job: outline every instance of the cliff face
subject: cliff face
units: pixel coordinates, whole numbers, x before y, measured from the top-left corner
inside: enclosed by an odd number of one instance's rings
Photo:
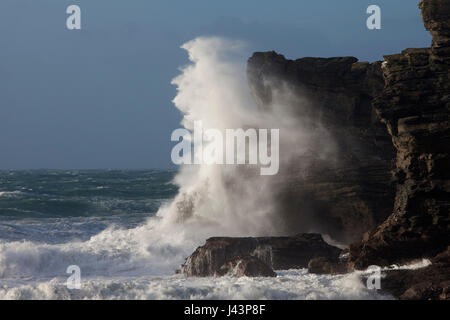
[[[378,227],[366,235],[364,241],[351,246],[351,258],[356,268],[364,268],[371,264],[384,265],[424,257],[432,257],[447,248],[450,238],[450,156],[450,11],[450,2],[442,0],[427,0],[420,3],[425,26],[433,36],[432,47],[423,49],[408,49],[399,54],[386,56],[382,68],[385,86],[380,95],[375,99],[374,106],[378,114],[386,126],[397,152],[395,173],[398,179],[396,196],[392,215]]]
[[[288,88],[283,95],[290,97],[289,106],[294,109],[293,119],[308,119],[307,125],[320,127],[326,130],[336,147],[331,160],[318,156],[323,146],[319,144],[313,146],[311,150],[283,166],[288,173],[279,172],[281,176],[276,198],[281,199],[277,214],[291,225],[297,225],[296,216],[309,215],[309,226],[303,220],[301,225],[310,229],[297,230],[297,232],[318,232],[329,235],[336,240],[347,243],[360,240],[365,232],[380,224],[391,213],[394,200],[394,185],[391,172],[393,168],[395,154],[391,139],[372,105],[373,98],[382,92],[384,84],[381,68],[381,62],[369,63],[360,62],[354,57],[328,58],[306,58],[295,60],[289,60],[274,52],[254,53],[248,62],[247,73],[250,87],[261,109],[271,108],[276,112],[280,112],[279,94],[280,88]],[[310,163],[305,175],[296,175],[297,169],[301,163]],[[282,148],[279,156],[284,157]],[[299,126],[305,125],[299,120]]]
[[[291,107],[299,110],[293,117],[310,119],[309,124],[324,126],[336,142],[336,161],[332,163],[314,156],[321,146],[290,163],[279,178],[278,197],[282,204],[277,215],[293,223],[295,215],[305,214],[305,207],[313,214],[316,231],[330,234],[333,238],[345,241],[356,240],[366,231],[362,240],[354,243],[338,257],[339,250],[328,248],[317,235],[302,235],[300,239],[273,240],[270,250],[255,250],[261,243],[259,238],[221,239],[210,239],[189,258],[182,271],[186,274],[209,274],[227,260],[228,254],[255,256],[259,252],[258,258],[271,267],[305,266],[306,260],[311,273],[344,273],[355,269],[364,269],[371,265],[385,266],[394,263],[403,263],[420,258],[430,258],[432,265],[418,270],[387,270],[382,285],[383,289],[402,299],[450,299],[450,39],[450,0],[423,0],[420,5],[425,26],[433,35],[432,48],[406,49],[400,54],[385,56],[384,62],[362,63],[351,57],[323,59],[311,58],[288,60],[274,52],[256,53],[249,59],[247,72],[250,86],[261,108],[272,108],[277,113],[281,105],[275,102],[280,87],[286,86],[297,99],[291,99]],[[296,175],[297,163],[309,160],[308,175]],[[274,264],[273,246],[287,250],[280,250]],[[287,256],[289,263],[282,262]],[[234,268],[234,260],[229,263]]]

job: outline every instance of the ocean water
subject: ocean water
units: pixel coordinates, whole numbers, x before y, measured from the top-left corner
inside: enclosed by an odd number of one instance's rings
[[[175,271],[189,254],[206,240],[203,233],[186,224],[170,225],[164,222],[162,209],[170,203],[179,190],[172,182],[176,171],[49,171],[0,171],[0,299],[390,299],[366,288],[358,273],[336,276],[321,276],[309,274],[305,269],[278,271],[277,278],[186,278],[181,275],[175,275]],[[78,265],[81,271],[81,289],[68,289],[66,283],[69,276],[66,272],[69,265]]]
[[[175,171],[137,171],[100,170],[78,171],[33,170],[35,171],[0,171],[0,240],[9,241],[29,241],[51,243],[63,243],[76,240],[86,240],[112,225],[125,228],[131,228],[137,226],[156,213],[162,203],[168,201],[176,195],[177,187],[170,183],[174,177]]]

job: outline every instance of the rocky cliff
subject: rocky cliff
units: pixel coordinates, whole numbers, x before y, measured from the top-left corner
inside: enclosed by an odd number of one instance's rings
[[[335,198],[336,182],[332,175],[312,176],[309,181],[304,181],[304,188],[292,190],[301,198],[304,191],[309,189],[314,199],[320,199],[316,185],[326,186],[321,191],[328,197],[325,218],[337,217],[344,228],[355,223],[359,213],[363,218],[359,221],[371,231],[364,234],[363,239],[349,246],[348,261],[344,263],[327,258],[312,259],[309,266],[311,272],[324,273],[340,273],[355,269],[364,269],[371,265],[385,266],[395,263],[405,263],[420,258],[430,258],[432,266],[418,270],[390,271],[385,278],[386,290],[402,299],[448,299],[450,288],[448,249],[450,240],[450,0],[424,0],[419,4],[425,27],[432,34],[431,48],[407,49],[400,53],[383,57],[384,61],[371,64],[359,63],[353,58],[316,59],[310,58],[289,61],[273,52],[255,54],[249,61],[249,79],[254,92],[261,105],[270,105],[273,82],[265,79],[282,79],[292,84],[298,95],[303,95],[310,101],[311,107],[328,115],[321,119],[329,130],[340,135],[338,141],[340,153],[359,160],[355,162],[340,160],[337,170],[345,169],[350,174],[337,183],[359,190],[351,195],[345,194]],[[387,194],[381,192],[382,186],[391,192],[387,171],[393,172],[395,201]],[[367,147],[363,149],[343,143],[341,136],[346,141],[362,140]],[[391,168],[389,164],[392,154],[389,139],[394,147],[395,166]],[[385,215],[389,217],[373,229],[373,222]],[[336,212],[329,207],[335,205],[346,210]],[[364,203],[366,210],[362,210],[355,203]],[[366,197],[366,192],[373,192],[373,198]],[[354,228],[358,235],[364,227]],[[351,179],[357,171],[359,179]],[[376,168],[376,175],[368,168]],[[375,205],[378,200],[381,206]]]
[[[300,208],[308,206],[317,218],[318,232],[327,233],[339,240],[356,243],[350,247],[350,259],[356,268],[364,268],[372,264],[384,265],[424,257],[432,257],[449,246],[450,177],[450,83],[449,79],[450,49],[450,2],[443,0],[425,0],[420,3],[424,25],[433,35],[432,48],[406,49],[402,53],[383,57],[385,62],[363,63],[352,57],[328,58],[304,58],[291,61],[274,52],[256,53],[249,59],[247,72],[250,86],[261,108],[273,108],[274,94],[282,83],[300,98],[295,101],[300,117],[308,117],[324,126],[337,143],[336,162],[333,167],[309,154],[315,165],[310,168],[307,178],[291,175],[285,179],[286,190],[280,185],[279,194],[284,200],[284,206],[280,208],[280,216],[287,215],[303,214]],[[362,242],[356,241],[367,231]]]
[[[333,164],[314,156],[315,149],[290,163],[286,173],[282,173],[276,192],[280,201],[279,216],[294,225],[296,215],[305,214],[305,208],[315,216],[309,227],[345,242],[355,241],[340,256],[319,241],[318,236],[301,235],[302,239],[277,242],[280,254],[275,261],[266,254],[274,250],[262,250],[260,238],[218,239],[208,240],[206,246],[198,248],[183,267],[183,273],[190,275],[211,275],[225,262],[224,271],[237,267],[236,256],[256,256],[255,252],[266,252],[257,258],[270,267],[308,267],[311,273],[343,273],[373,265],[386,266],[395,263],[406,263],[419,258],[430,258],[432,265],[416,270],[388,270],[382,284],[384,290],[402,299],[450,299],[450,155],[450,0],[423,0],[420,5],[425,26],[433,36],[431,48],[407,49],[401,53],[384,57],[384,62],[363,63],[352,57],[332,58],[308,58],[289,60],[274,52],[256,53],[249,59],[247,72],[250,86],[260,108],[280,108],[275,101],[279,89],[287,87],[292,108],[298,108],[297,118],[307,117],[312,124],[324,126],[337,143],[336,160]],[[306,176],[296,175],[297,162],[311,162]],[[255,265],[261,272],[271,274],[257,261],[245,258],[244,265]],[[282,262],[283,252],[289,252],[289,263]]]
[[[280,184],[276,187],[277,199],[281,199],[277,214],[292,225],[299,224],[294,217],[309,215],[309,219],[305,219],[300,223],[304,228],[309,221],[310,230],[297,230],[297,232],[318,232],[329,235],[336,240],[345,243],[360,240],[365,232],[380,224],[391,212],[394,200],[394,185],[391,173],[395,156],[394,149],[389,135],[372,105],[373,98],[382,92],[384,84],[380,62],[371,63],[359,62],[355,57],[328,58],[304,58],[296,60],[288,60],[276,52],[254,53],[248,62],[247,72],[249,85],[260,108],[275,108],[274,112],[282,112],[279,101],[275,97],[278,91],[284,90],[282,96],[289,96],[290,100],[284,104],[295,110],[293,119],[298,121],[299,126],[305,125],[300,119],[308,119],[307,125],[324,128],[337,149],[325,158],[320,156],[323,145],[316,143],[309,152],[301,155],[282,167],[287,168],[287,175],[280,169]],[[297,168],[305,163],[312,163],[306,169],[307,175],[296,175]],[[283,158],[283,150],[279,152]]]
[[[431,259],[431,265],[424,268],[413,270],[391,270],[386,272],[382,281],[382,290],[391,294],[399,299],[410,300],[415,300],[419,299],[424,300],[450,300],[450,248]]]

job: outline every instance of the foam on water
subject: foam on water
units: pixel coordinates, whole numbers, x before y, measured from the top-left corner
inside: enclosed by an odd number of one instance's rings
[[[21,191],[1,191],[0,193],[0,197],[10,198],[15,197],[17,197],[23,194],[23,192]]]
[[[27,241],[0,242],[0,278],[17,279],[32,277],[36,278],[43,277],[53,277],[63,275],[68,265],[77,265],[83,270],[83,274],[88,275],[145,275],[171,274],[187,255],[187,247],[192,248],[183,236],[183,231],[167,234],[163,237],[159,236],[160,232],[166,232],[159,227],[157,220],[153,220],[148,223],[133,229],[118,229],[111,227],[93,236],[88,241],[74,241],[58,244],[39,243]]]
[[[119,229],[109,228],[83,242],[71,242],[60,244],[53,244],[26,242],[0,242],[0,299],[392,299],[387,295],[382,295],[373,290],[368,290],[361,280],[368,271],[359,271],[344,275],[319,275],[309,274],[306,269],[279,271],[277,278],[235,278],[231,277],[215,278],[187,278],[173,273],[195,247],[203,243],[208,230],[206,225],[204,232],[197,232],[195,237],[192,227],[176,227],[165,224],[158,218],[153,218],[143,225],[133,229]],[[82,273],[82,285],[80,290],[69,290],[66,286],[66,267],[73,264],[80,266]],[[427,259],[414,264],[403,266],[393,266],[389,269],[415,269],[425,267],[431,264]]]
[[[270,178],[261,178],[234,167],[202,166],[182,167],[175,180],[178,189],[168,183],[173,176],[167,172],[97,172],[41,172],[36,179],[33,173],[0,173],[1,190],[27,190],[25,194],[20,191],[0,191],[0,298],[9,299],[372,299],[389,298],[367,290],[358,273],[336,276],[308,274],[306,270],[280,271],[278,278],[186,278],[173,274],[191,253],[210,236],[247,236],[284,234],[285,226],[274,203],[273,189],[277,187]],[[294,159],[298,152],[308,149],[311,139],[328,138],[322,131],[307,132],[287,113],[257,110],[246,85],[245,62],[240,55],[241,43],[214,38],[199,38],[184,45],[192,62],[174,82],[179,89],[174,103],[183,113],[183,125],[190,130],[195,119],[205,120],[205,126],[222,129],[252,126],[266,128],[279,125],[288,133],[285,144],[296,143],[295,153],[290,153],[286,161]],[[69,265],[80,266],[82,285],[81,290],[68,290],[65,284],[67,277],[66,270]],[[298,212],[298,225],[302,226],[302,215],[308,212]],[[333,149],[326,143],[324,157]],[[161,180],[151,184],[156,175]],[[159,207],[158,212],[153,211],[156,202]],[[175,200],[168,202],[163,201],[175,196]],[[139,219],[134,220],[133,214],[140,215]],[[147,198],[154,202],[146,203]]]
[[[279,271],[277,278],[250,278],[246,277],[238,278],[229,277],[215,278],[185,278],[181,276],[147,277],[112,279],[104,278],[88,279],[83,281],[80,290],[67,290],[63,279],[57,278],[31,284],[24,283],[12,286],[5,284],[0,286],[0,299],[193,299],[308,299],[312,300],[327,299],[393,299],[388,295],[380,295],[374,290],[368,290],[359,279],[358,275],[354,274],[335,276],[308,274],[306,269],[296,270]]]

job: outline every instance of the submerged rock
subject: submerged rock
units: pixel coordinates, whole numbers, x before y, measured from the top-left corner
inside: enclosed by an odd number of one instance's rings
[[[231,266],[236,266],[240,259],[250,268],[257,264],[256,260],[247,258],[243,259],[242,257],[251,256],[257,258],[271,269],[278,270],[297,268],[306,268],[310,260],[315,257],[338,257],[341,251],[340,249],[327,244],[319,234],[301,234],[291,237],[251,237],[243,238],[221,237],[215,237],[207,239],[205,245],[198,247],[191,256],[189,256],[184,264],[181,268],[181,273],[187,276],[196,276],[201,277],[218,275],[223,274],[223,270],[230,270]],[[260,263],[259,267],[251,270],[261,270],[265,272]]]

